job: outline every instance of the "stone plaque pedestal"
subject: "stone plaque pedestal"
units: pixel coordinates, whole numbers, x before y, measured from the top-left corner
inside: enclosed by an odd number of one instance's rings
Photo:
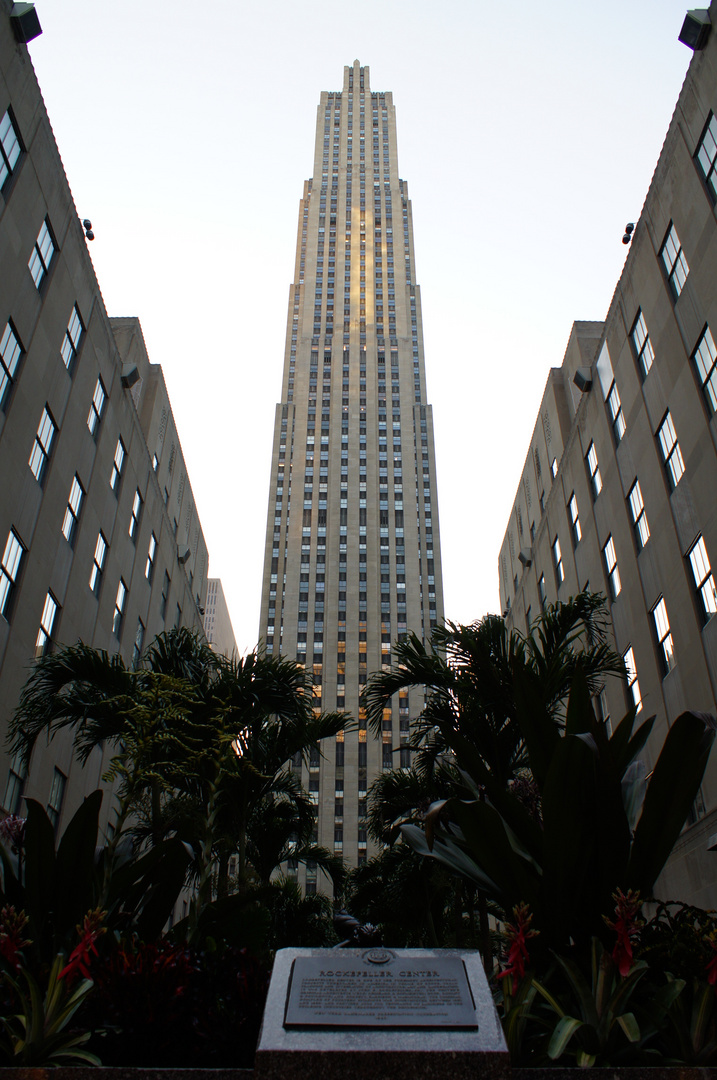
[[[510,1077],[509,1055],[478,953],[444,950],[376,950],[283,949],[276,954],[255,1063],[256,1080],[443,1080],[502,1080]]]

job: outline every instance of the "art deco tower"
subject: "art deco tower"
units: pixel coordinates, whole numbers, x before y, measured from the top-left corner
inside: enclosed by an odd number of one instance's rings
[[[411,207],[406,183],[398,177],[395,111],[390,93],[371,92],[368,67],[345,67],[342,93],[323,92],[318,110],[313,179],[306,181],[300,211],[294,281],[290,293],[281,401],[276,412],[263,583],[260,634],[268,653],[297,658],[313,675],[314,705],[325,710],[344,709],[359,721],[359,728],[316,750],[304,781],[317,806],[317,841],[355,864],[367,858],[366,792],[380,770],[409,765],[409,722],[423,709],[423,692],[406,693],[384,714],[382,738],[367,733],[358,695],[370,674],[391,662],[391,644],[412,631],[426,640],[443,611],[432,414],[426,399],[420,291],[416,281]],[[316,869],[290,867],[310,893],[317,888]]]

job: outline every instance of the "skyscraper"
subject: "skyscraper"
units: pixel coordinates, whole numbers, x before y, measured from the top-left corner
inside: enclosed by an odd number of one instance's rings
[[[416,282],[411,208],[406,184],[398,174],[395,110],[391,94],[370,90],[368,66],[345,67],[342,92],[322,92],[318,110],[313,178],[305,182],[300,209],[294,280],[290,292],[281,401],[276,410],[262,596],[260,634],[268,654],[296,657],[312,675],[314,706],[323,710],[346,709],[359,725],[312,755],[309,768],[296,761],[317,808],[316,840],[355,865],[370,854],[365,822],[367,789],[380,770],[409,765],[409,721],[424,707],[421,691],[406,692],[384,715],[381,738],[367,732],[358,697],[370,673],[390,664],[392,643],[412,631],[426,640],[443,611],[432,414],[426,395],[420,290]],[[316,869],[290,867],[309,893],[317,889]]]

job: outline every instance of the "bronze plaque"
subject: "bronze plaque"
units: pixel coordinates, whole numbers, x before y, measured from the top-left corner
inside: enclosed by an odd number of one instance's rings
[[[478,1029],[477,1013],[463,961],[459,957],[451,956],[426,959],[402,957],[400,952],[378,947],[359,954],[334,950],[329,957],[298,957],[293,961],[285,1009],[284,1027],[316,1027],[464,1029]]]

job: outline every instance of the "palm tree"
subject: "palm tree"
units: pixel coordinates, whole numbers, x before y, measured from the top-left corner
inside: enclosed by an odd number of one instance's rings
[[[417,751],[416,768],[420,774],[430,774],[438,761],[444,761],[449,747],[465,741],[480,758],[496,784],[504,787],[525,769],[525,737],[517,716],[528,705],[536,723],[561,726],[570,685],[577,666],[584,674],[592,692],[597,692],[607,674],[625,675],[624,661],[607,643],[604,598],[584,591],[564,604],[551,605],[531,626],[527,635],[508,630],[503,618],[491,615],[472,625],[447,623],[436,628],[427,648],[415,634],[395,646],[396,664],[389,672],[375,673],[363,694],[369,723],[376,732],[380,731],[383,709],[401,688],[424,685],[430,693],[426,708],[414,724],[412,744]]]
[[[596,693],[607,674],[624,675],[624,661],[607,644],[604,598],[584,591],[564,604],[549,606],[524,635],[508,629],[503,618],[491,615],[470,626],[448,623],[435,629],[428,648],[415,634],[395,646],[396,664],[390,671],[374,674],[363,696],[369,723],[376,732],[380,731],[383,712],[394,693],[408,686],[425,686],[429,692],[426,707],[414,723],[411,744],[416,752],[413,771],[400,782],[388,774],[373,791],[372,822],[375,830],[383,822],[385,841],[402,830],[405,837],[421,835],[428,799],[467,798],[491,799],[513,786],[518,801],[533,794],[527,753],[536,740],[532,733],[547,726],[555,730],[564,726],[566,701],[574,674],[580,669],[591,692]],[[479,887],[477,895],[484,962],[488,968],[491,947],[486,890]]]
[[[229,854],[238,850],[240,887],[248,885],[247,844],[252,812],[276,790],[289,800],[298,793],[285,763],[296,754],[307,756],[311,747],[345,727],[351,720],[343,714],[320,714],[313,711],[303,668],[294,662],[253,653],[230,661],[213,653],[202,639],[185,628],[158,636],[135,671],[127,667],[119,655],[111,656],[80,643],[37,659],[10,726],[10,743],[28,764],[35,742],[43,733],[49,740],[61,729],[72,729],[77,756],[84,764],[94,747],[106,741],[116,750],[107,778],[121,780],[121,825],[149,799],[149,827],[145,828],[141,817],[131,826],[138,838],[156,843],[170,829],[190,832],[197,858],[200,904],[208,902],[215,858],[219,866],[221,892],[224,887]]]

